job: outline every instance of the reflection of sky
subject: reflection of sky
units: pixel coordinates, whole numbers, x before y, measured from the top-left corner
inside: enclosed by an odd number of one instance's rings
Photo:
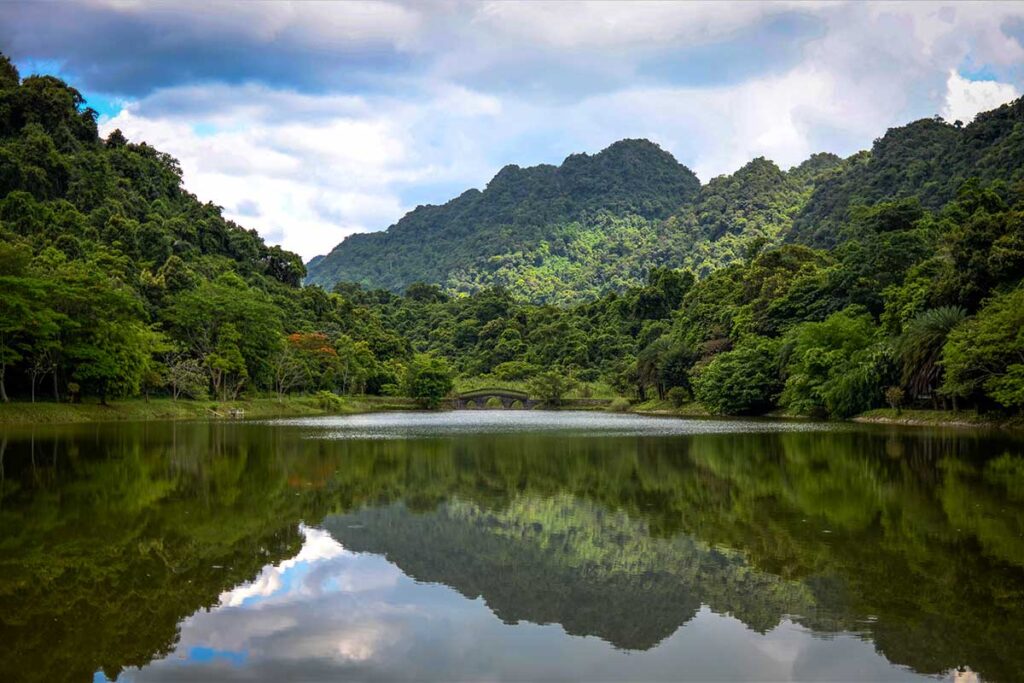
[[[571,434],[575,437],[605,438],[619,436],[672,436],[710,434],[841,431],[851,429],[849,424],[819,421],[751,419],[671,419],[631,414],[613,414],[591,411],[529,411],[500,410],[460,410],[441,414],[422,412],[385,412],[343,416],[326,416],[272,420],[272,424],[304,427],[316,438],[368,440],[444,436],[466,434],[488,434],[554,432]]]
[[[502,624],[480,600],[469,600],[444,585],[416,583],[381,556],[348,552],[324,531],[304,526],[305,544],[294,558],[265,568],[255,580],[223,593],[218,607],[194,615],[182,623],[179,644],[171,655],[140,670],[127,670],[120,681],[207,680],[434,680],[917,680],[916,674],[890,666],[868,643],[847,635],[820,639],[787,620],[762,637],[733,618],[715,614],[706,608],[661,645],[645,652],[623,652],[597,638],[568,636],[558,625]]]

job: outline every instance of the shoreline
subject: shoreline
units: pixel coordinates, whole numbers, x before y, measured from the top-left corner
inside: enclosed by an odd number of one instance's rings
[[[100,423],[106,422],[198,420],[219,421],[239,421],[268,418],[358,414],[394,410],[409,410],[416,406],[408,399],[385,397],[339,397],[339,404],[325,409],[315,396],[293,396],[280,400],[273,398],[257,398],[223,402],[160,398],[151,400],[135,399],[112,401],[105,406],[93,402],[76,404],[45,402],[28,403],[18,402],[0,404],[0,427],[11,426]],[[243,411],[242,417],[232,417],[230,413],[235,410]]]
[[[1024,431],[1024,419],[1003,416],[979,415],[971,411],[918,410],[908,409],[903,410],[898,414],[894,409],[873,409],[846,419],[834,420],[836,422],[853,422],[863,424],[915,427],[932,427],[966,429],[1000,429],[1014,431]],[[656,417],[701,418],[713,419],[729,416],[718,416],[709,413],[696,403],[687,403],[678,408],[668,407],[667,402],[654,400],[639,404],[623,412]],[[811,416],[787,414],[777,410],[766,414],[746,417],[765,418],[779,420],[812,420]]]
[[[256,398],[224,402],[184,400],[174,401],[167,398],[112,401],[106,406],[93,402],[78,404],[43,402],[30,403],[14,402],[0,405],[0,427],[113,422],[194,420],[223,421],[331,415],[348,415],[378,412],[415,410],[418,406],[411,399],[396,397],[339,397],[337,405],[325,408],[315,396],[293,396],[280,400],[273,398]],[[966,429],[1002,429],[1014,431],[1024,430],[1024,419],[1001,416],[983,416],[967,411],[902,410],[898,415],[893,409],[875,409],[838,422],[913,427],[932,427]],[[612,401],[594,401],[574,406],[571,399],[557,409],[603,411],[657,417],[668,417],[692,419],[729,417],[712,415],[694,402],[674,408],[661,401],[649,401],[619,410],[609,410]],[[807,420],[808,416],[795,416],[776,411],[759,417],[778,420]],[[233,410],[244,411],[241,417],[231,417]]]
[[[899,413],[892,409],[875,409],[850,418],[850,421],[865,424],[890,425],[920,427],[940,427],[961,429],[968,428],[1004,429],[1018,431],[1024,429],[1024,422],[1020,417],[1014,418],[1003,416],[987,416],[968,411],[916,410],[904,410]]]

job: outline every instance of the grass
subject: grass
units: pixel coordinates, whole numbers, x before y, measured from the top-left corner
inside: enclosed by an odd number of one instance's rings
[[[1021,428],[1024,424],[1021,418],[1008,418],[1003,415],[980,414],[974,411],[961,411],[918,409],[904,409],[898,412],[894,409],[888,408],[869,410],[855,417],[854,421],[930,426],[1000,426]]]
[[[14,424],[47,423],[52,424],[134,420],[225,419],[233,408],[242,410],[246,418],[292,417],[328,414],[351,414],[387,410],[408,409],[414,406],[407,399],[371,397],[341,397],[338,407],[326,411],[313,396],[289,396],[280,401],[275,397],[246,399],[226,402],[181,400],[175,401],[167,398],[135,399],[112,401],[106,407],[93,400],[78,404],[46,402],[14,402],[0,405],[0,424]]]
[[[642,402],[634,403],[631,407],[631,412],[646,414],[683,416],[689,417],[702,416],[700,417],[711,415],[708,411],[698,403],[694,402],[687,402],[676,408],[670,401],[652,398]]]

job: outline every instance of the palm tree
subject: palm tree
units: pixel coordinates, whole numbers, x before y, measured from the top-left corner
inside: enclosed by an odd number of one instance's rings
[[[897,343],[897,353],[902,369],[902,382],[908,388],[911,399],[930,396],[934,398],[936,389],[940,383],[942,368],[939,362],[946,338],[951,330],[966,318],[966,311],[960,307],[947,306],[922,311],[907,324]]]

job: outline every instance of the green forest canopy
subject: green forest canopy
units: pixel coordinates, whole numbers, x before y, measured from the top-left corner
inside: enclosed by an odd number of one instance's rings
[[[952,403],[1014,412],[1024,407],[1024,223],[1021,212],[1024,160],[1024,99],[979,116],[966,127],[927,119],[887,132],[871,149],[844,160],[823,153],[786,172],[763,158],[703,186],[665,151],[646,141],[624,140],[595,155],[572,155],[560,167],[506,168],[482,192],[470,191],[442,207],[421,207],[384,233],[358,236],[310,266],[312,279],[332,286],[302,285],[307,270],[296,255],[271,245],[184,190],[176,160],[115,130],[104,140],[97,135],[96,114],[73,87],[51,76],[21,77],[5,57],[0,73],[0,399],[54,400],[158,394],[192,398],[317,391],[415,395],[426,404],[436,403],[455,375],[526,386],[540,376],[546,386],[606,387],[622,396],[694,398],[717,413],[755,413],[781,408],[793,413],[842,417],[883,405]],[[356,252],[367,270],[391,264],[380,278],[333,266]],[[418,248],[427,230],[436,249]],[[372,286],[333,280],[339,274]]]

